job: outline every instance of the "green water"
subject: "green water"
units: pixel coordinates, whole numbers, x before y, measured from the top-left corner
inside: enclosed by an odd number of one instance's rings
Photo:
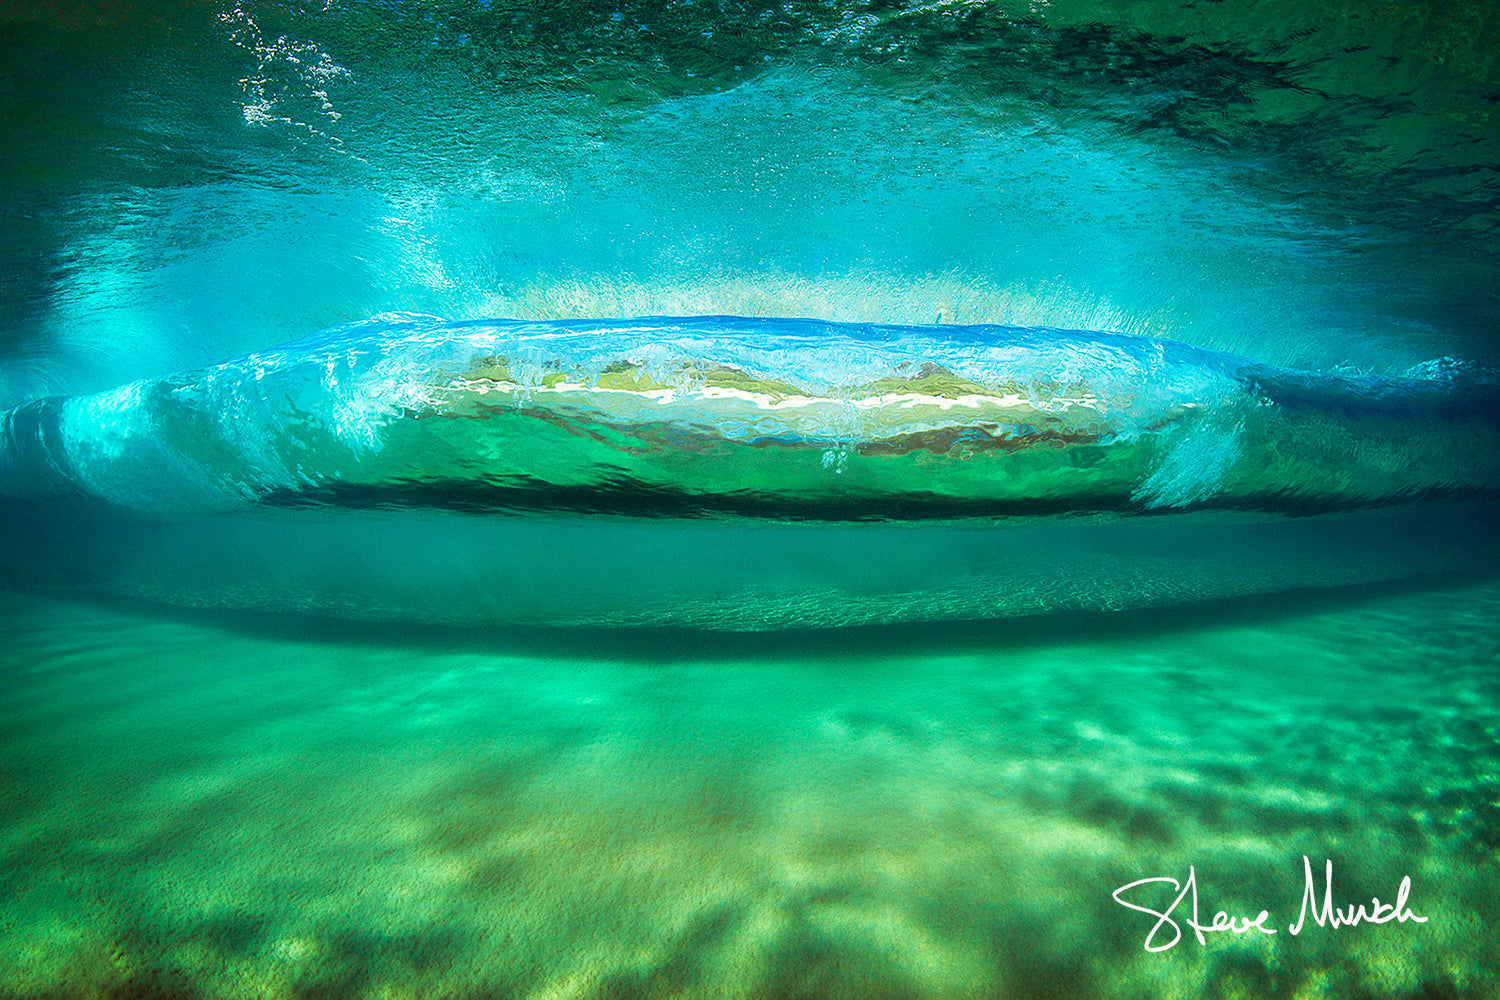
[[[74,511],[9,479],[27,464],[0,462],[0,507],[0,1000],[594,1000],[640,998],[1500,1000],[1500,584],[1496,580],[1494,408],[1401,410],[1286,405],[1257,394],[1244,450],[1184,447],[1175,465],[1148,448],[1085,474],[1129,498],[1142,482],[1234,480],[1266,510],[1063,515],[1045,502],[1054,452],[995,515],[937,523],[921,491],[895,522],[841,523],[838,504],[720,505],[727,517],[645,519],[609,487],[620,466],[648,486],[685,477],[684,455],[645,435],[593,445],[512,419],[445,423],[439,443],[400,423],[388,465],[318,461],[294,485],[493,478],[480,448],[565,485],[595,463],[588,502],[511,519],[455,493],[444,510],[386,510],[410,494],[275,496],[240,489],[241,514],[152,521],[150,511],[198,509],[159,466],[129,464],[97,491],[147,518]],[[1151,336],[1343,379],[1477,370],[1500,361],[1500,9],[1490,0],[949,0],[626,0],[620,3],[68,0],[0,6],[0,410],[200,369],[393,310],[470,320],[729,315],[911,324],[994,323]],[[768,475],[809,483],[917,481],[921,468],[855,450],[841,481],[819,447],[788,458],[737,444],[697,470],[708,494],[766,490]],[[1207,923],[1217,909],[1273,927],[1147,951],[1153,919],[1114,900],[1123,886],[1192,870]],[[1311,870],[1331,861],[1338,907],[1393,903],[1407,877],[1407,920],[1291,932]],[[947,450],[953,497],[992,496],[1004,459]],[[164,431],[150,410],[90,438],[108,460]],[[839,378],[868,360],[854,352],[824,387],[875,385],[895,371]],[[1283,516],[1299,494],[1339,499],[1331,515]],[[1165,909],[1174,893],[1153,882],[1123,898]],[[217,460],[219,440],[179,426],[178,440]],[[210,401],[201,426],[248,426]],[[304,424],[349,429],[325,401]]]
[[[390,635],[241,619],[235,625],[6,596],[3,813],[0,943],[7,996],[715,996],[1290,997],[1495,995],[1500,946],[1489,927],[1500,913],[1498,587],[1482,585],[1225,607],[1195,616],[1115,616],[1073,621],[1065,636],[1035,623],[733,636],[696,632],[522,632],[512,640],[395,642]],[[1270,913],[1278,936],[1224,934],[1147,954],[1150,919],[1113,903],[1112,891],[1145,876],[1185,877],[1193,865],[1205,912]],[[1286,932],[1303,898],[1303,858],[1334,861],[1337,904],[1391,900],[1407,875],[1416,922]]]

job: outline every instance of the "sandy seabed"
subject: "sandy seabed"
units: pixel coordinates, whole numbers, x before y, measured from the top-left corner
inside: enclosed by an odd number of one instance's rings
[[[1500,583],[1483,583],[1064,620],[755,634],[661,631],[410,632],[76,603],[0,592],[0,998],[49,997],[1157,997],[1500,997]],[[1276,936],[1220,934],[1148,954],[1152,918],[1116,904],[1112,891],[1149,875],[1186,879],[1192,865],[1204,913],[1269,914]],[[1303,898],[1303,857],[1333,861],[1338,905],[1393,899],[1407,875],[1414,921],[1287,933]],[[1165,908],[1173,894],[1159,883],[1130,898]]]

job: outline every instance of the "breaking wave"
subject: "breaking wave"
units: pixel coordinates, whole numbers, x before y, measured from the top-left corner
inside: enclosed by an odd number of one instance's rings
[[[1487,568],[1492,501],[1500,484],[1500,406],[1489,374],[1445,359],[1400,377],[1294,371],[1168,341],[1092,332],[993,326],[919,327],[720,317],[540,322],[447,320],[387,314],[218,365],[90,395],[36,400],[4,414],[0,474],[9,509],[5,578],[198,605],[464,623],[659,624],[763,628],[1139,607]]]
[[[1455,494],[1489,494],[1500,485],[1500,393],[1483,375],[1449,362],[1401,379],[1287,370],[1167,341],[1089,332],[1001,327],[905,327],[727,317],[553,322],[467,321],[390,314],[206,368],[86,396],[42,399],[4,414],[1,466],[10,495],[69,494],[148,513],[242,510],[256,505],[421,506],[492,510],[573,510],[673,516],[736,515],[847,520],[1226,507],[1272,511],[1330,510]]]

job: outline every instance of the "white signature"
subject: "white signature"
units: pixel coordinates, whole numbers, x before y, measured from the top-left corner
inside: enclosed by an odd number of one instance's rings
[[[1206,925],[1200,921],[1195,867],[1190,865],[1186,883],[1165,876],[1144,878],[1115,889],[1112,896],[1121,905],[1157,919],[1145,939],[1145,951],[1152,952],[1168,951],[1182,940],[1182,929],[1172,915],[1187,897],[1191,897],[1191,916],[1180,918],[1193,931],[1201,945],[1208,943],[1205,934],[1227,931],[1236,934],[1258,931],[1263,934],[1277,934],[1277,928],[1266,926],[1271,919],[1268,911],[1262,910],[1253,918],[1238,916],[1219,910]],[[1429,918],[1416,915],[1407,904],[1411,889],[1410,876],[1402,876],[1394,903],[1383,903],[1375,896],[1369,904],[1351,904],[1341,910],[1333,903],[1333,862],[1326,861],[1323,894],[1320,903],[1310,858],[1304,856],[1305,886],[1299,915],[1295,924],[1286,925],[1293,937],[1300,933],[1309,914],[1318,926],[1336,928],[1364,923],[1384,924],[1393,921],[1423,923]],[[1167,883],[1176,895],[1163,911],[1122,899],[1124,894],[1153,883]],[[1170,928],[1171,939],[1162,943],[1153,943],[1164,928]]]

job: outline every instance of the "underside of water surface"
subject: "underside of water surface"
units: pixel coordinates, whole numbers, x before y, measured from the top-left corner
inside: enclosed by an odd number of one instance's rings
[[[0,14],[0,1000],[322,998],[1232,998],[1440,1000],[1500,995],[1500,185],[1500,16],[1492,2],[788,2],[68,2]]]

